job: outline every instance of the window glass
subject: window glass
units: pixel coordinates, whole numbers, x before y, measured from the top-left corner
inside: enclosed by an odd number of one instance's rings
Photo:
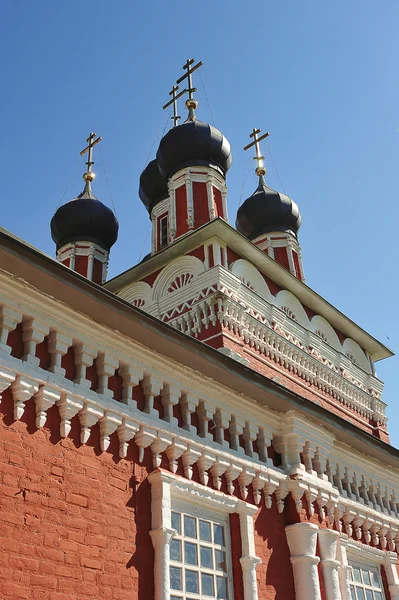
[[[171,524],[172,528],[176,530],[179,535],[181,532],[181,516],[179,513],[173,512],[171,514]]]
[[[199,521],[200,540],[208,542],[211,542],[211,526],[209,522],[201,521]]]
[[[180,540],[172,539],[170,545],[170,559],[179,562],[181,561],[181,542]]]
[[[181,569],[174,567],[170,566],[170,585],[171,589],[176,590],[181,590],[182,588],[181,573]]]
[[[192,538],[196,538],[196,522],[195,518],[184,515],[184,536]]]
[[[380,568],[375,566],[361,565],[352,564],[349,575],[350,582],[351,600],[385,600],[380,571]]]
[[[170,543],[170,587],[172,591],[171,600],[198,600],[203,599],[230,600],[231,596],[228,563],[228,549],[226,545],[227,535],[227,524],[211,519],[198,518],[188,513],[175,511],[171,512],[172,527],[176,532]]]

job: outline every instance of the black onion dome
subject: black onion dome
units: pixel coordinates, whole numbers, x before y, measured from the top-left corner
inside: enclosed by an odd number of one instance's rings
[[[172,128],[161,140],[156,158],[160,172],[168,179],[179,170],[187,166],[209,166],[220,172],[224,176],[231,165],[232,159],[229,141],[223,135],[221,131],[210,125],[193,118],[180,125]]]
[[[65,244],[70,242],[83,241],[90,241],[99,245],[108,252],[117,239],[118,235],[119,224],[112,210],[99,201],[91,191],[85,189],[78,197],[63,205],[58,208],[51,221],[51,233],[53,241],[56,242],[57,250]]]
[[[143,171],[140,178],[139,196],[149,213],[152,209],[157,203],[158,203],[168,197],[167,179],[160,173],[157,162],[156,160],[152,160]]]
[[[301,224],[301,217],[299,209],[296,203],[285,194],[270,189],[262,180],[255,192],[242,204],[237,213],[236,224],[237,230],[249,239],[252,240],[262,234],[275,231],[288,232],[296,236]]]

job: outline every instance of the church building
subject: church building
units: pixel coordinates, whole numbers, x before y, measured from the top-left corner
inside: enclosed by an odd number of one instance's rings
[[[269,135],[253,128],[246,150],[256,155],[255,192],[229,217],[226,177],[233,160],[229,142],[221,131],[199,120],[192,75],[203,64],[190,58],[172,91],[173,126],[162,138],[155,156],[140,175],[139,196],[152,224],[151,251],[142,261],[110,280],[106,280],[112,246],[117,242],[119,224],[113,212],[96,197],[93,171],[95,146],[102,140],[92,132],[81,155],[88,155],[83,192],[57,209],[50,223],[56,250],[54,259],[0,228],[0,600],[399,600],[399,451],[390,445],[381,381],[376,377],[375,364],[393,353],[305,284],[306,263],[299,242],[301,215],[297,204],[287,195],[268,187],[261,142]],[[188,116],[180,125],[176,101],[184,96]]]

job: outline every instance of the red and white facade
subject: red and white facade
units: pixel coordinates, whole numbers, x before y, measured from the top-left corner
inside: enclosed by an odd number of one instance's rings
[[[109,259],[109,252],[98,244],[88,241],[68,242],[57,251],[57,260],[74,271],[100,285],[106,281]]]
[[[226,199],[227,191],[225,180],[218,172],[210,167],[187,167],[180,170],[169,179],[168,184],[169,196],[154,207],[151,213],[152,227],[152,255],[171,243],[217,217],[228,220]]]
[[[305,285],[300,248],[291,236],[269,233],[251,242],[227,224],[225,177],[210,167],[189,167],[177,171],[168,181],[169,197],[155,205],[151,214],[153,229],[151,257],[102,286],[108,257],[91,243],[78,242],[61,247],[55,261],[7,233],[0,234],[0,595],[1,599],[74,600],[111,598],[117,600],[399,600],[399,451],[390,446],[381,383],[375,374],[374,363],[391,355],[390,351]],[[279,260],[282,248],[287,251],[287,261]]]

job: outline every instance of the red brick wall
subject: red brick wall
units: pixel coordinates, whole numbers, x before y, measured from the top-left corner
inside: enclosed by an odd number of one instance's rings
[[[64,439],[59,438],[59,416],[56,408],[49,411],[48,427],[39,432],[34,425],[35,416],[33,400],[26,403],[26,409],[21,422],[14,422],[11,392],[5,391],[0,409],[0,595],[2,599],[32,598],[38,600],[128,599],[137,598],[145,600],[153,597],[153,574],[148,565],[153,565],[153,551],[149,533],[151,524],[149,483],[145,480],[136,490],[137,484],[146,474],[146,468],[136,465],[135,446],[130,448],[127,460],[117,459],[118,440],[113,435],[109,453],[100,453],[98,429],[94,427],[87,447],[79,443],[79,421],[74,417],[71,437]]]
[[[145,452],[144,465],[138,465],[137,447],[132,443],[126,460],[118,458],[118,442],[116,434],[112,435],[109,450],[103,454],[100,449],[98,426],[94,426],[87,445],[80,445],[80,427],[78,417],[72,419],[72,429],[69,438],[61,439],[59,433],[60,418],[56,407],[48,411],[48,420],[43,430],[36,430],[34,400],[25,403],[25,413],[19,422],[14,421],[11,390],[6,390],[0,408],[0,598],[6,600],[26,599],[45,600],[85,600],[89,599],[148,600],[153,599],[153,549],[149,534],[151,527],[151,504],[150,487],[146,478],[152,463],[149,448]],[[293,600],[292,572],[284,530],[284,515],[279,515],[274,505],[272,509],[260,508],[255,521],[256,552],[264,562],[258,568],[260,599],[274,600],[280,597]],[[236,600],[242,599],[242,579],[240,562],[241,546],[238,515],[233,515],[231,521],[233,572]],[[198,480],[198,473],[194,467],[194,478]],[[224,480],[222,490],[227,491]]]

